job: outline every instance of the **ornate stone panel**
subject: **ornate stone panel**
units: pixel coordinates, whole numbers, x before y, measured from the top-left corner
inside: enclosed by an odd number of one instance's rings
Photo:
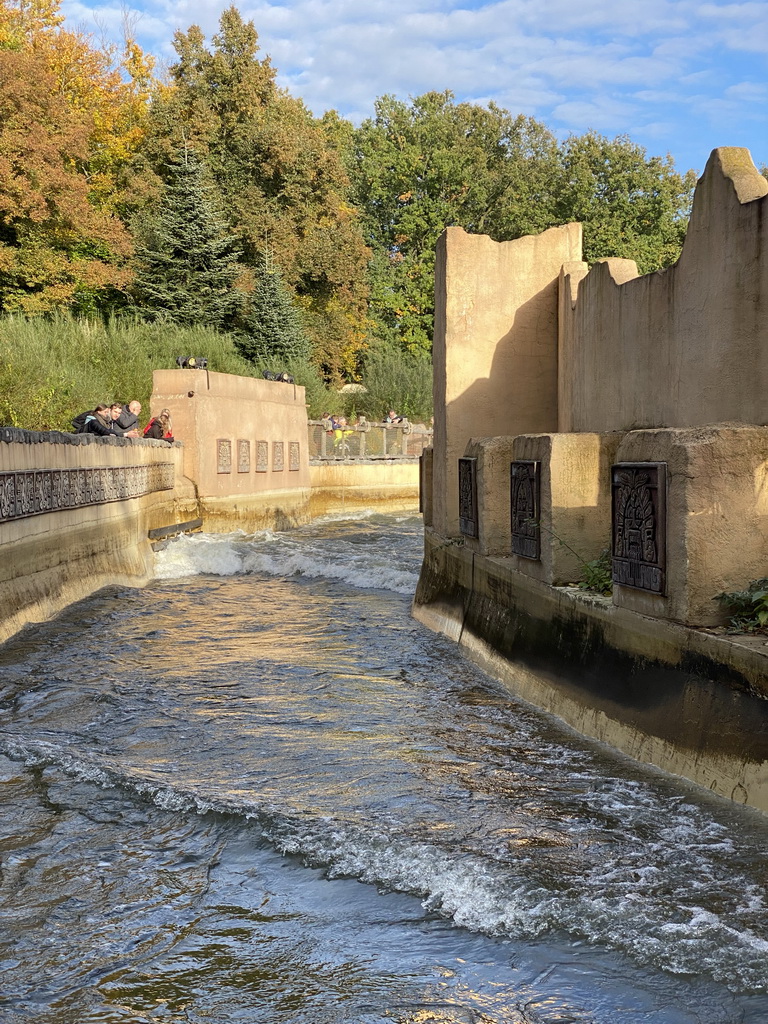
[[[256,462],[255,471],[258,473],[263,473],[268,471],[268,458],[269,446],[267,441],[259,440],[256,443]]]
[[[230,439],[217,439],[217,473],[222,474],[226,474],[231,473],[232,467],[232,443]]]
[[[273,456],[272,469],[276,472],[284,470],[284,442],[280,441],[275,441],[273,444]]]
[[[541,554],[540,531],[540,461],[513,461],[510,465],[510,488],[512,552],[522,557],[539,561]]]
[[[666,463],[625,463],[612,466],[612,578],[614,583],[659,594],[665,594],[666,524],[665,512],[666,484]]]
[[[477,458],[459,458],[458,462],[459,484],[459,523],[460,531],[463,535],[478,538],[477,491]]]
[[[300,442],[296,441],[291,441],[289,444],[289,471],[299,471],[300,467]]]
[[[157,491],[174,489],[174,466],[168,462],[146,465],[86,469],[36,470],[0,473],[0,522],[42,514],[53,511],[134,498]]]
[[[238,439],[237,444],[237,463],[238,473],[249,473],[251,462],[251,442],[246,439]]]

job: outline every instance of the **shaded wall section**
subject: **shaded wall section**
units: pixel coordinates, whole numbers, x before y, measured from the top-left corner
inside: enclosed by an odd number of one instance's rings
[[[557,429],[558,280],[562,264],[581,259],[581,225],[572,224],[500,244],[483,235],[470,235],[458,227],[447,228],[438,242],[436,260],[435,332],[433,352],[435,412],[433,471],[433,519],[436,530],[447,538],[459,535],[457,462],[471,437],[509,436]]]
[[[0,564],[0,643],[28,622],[47,619],[68,605],[110,584],[141,586],[150,580],[154,566],[148,531],[195,519],[198,510],[193,486],[181,473],[182,447],[157,441],[4,431],[14,437],[0,440],[0,537],[3,554]]]
[[[631,260],[605,260],[587,273],[583,263],[563,267],[559,355],[559,430],[564,431],[605,431],[666,426],[691,426],[717,422],[768,423],[768,183],[753,165],[748,149],[723,148],[713,151],[696,190],[691,219],[679,262],[669,269],[639,278]]]

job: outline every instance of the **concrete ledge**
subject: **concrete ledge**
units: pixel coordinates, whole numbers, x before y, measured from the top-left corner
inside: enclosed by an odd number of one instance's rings
[[[331,512],[374,508],[382,512],[392,509],[412,506],[417,512],[419,499],[419,460],[386,460],[377,459],[370,461],[326,462],[310,464],[311,499],[310,508],[313,517]]]
[[[443,540],[428,529],[425,538],[425,558],[413,607],[414,618],[457,641],[477,663],[519,696],[552,713],[583,734],[606,743],[636,759],[684,777],[718,794],[768,812],[768,654],[762,640],[731,638],[649,618],[572,588],[554,588],[513,570],[510,559],[477,556],[458,543]]]

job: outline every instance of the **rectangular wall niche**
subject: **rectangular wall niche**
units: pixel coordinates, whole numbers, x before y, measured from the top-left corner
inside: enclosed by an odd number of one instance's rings
[[[459,523],[460,531],[464,536],[478,538],[477,493],[477,458],[460,458],[458,462],[459,484]]]
[[[232,465],[232,442],[228,439],[217,439],[217,473],[222,474],[226,474],[231,473]]]
[[[665,512],[666,482],[666,463],[625,463],[612,466],[612,578],[614,583],[663,595],[665,591],[666,524]]]
[[[256,440],[256,465],[255,469],[257,473],[263,473],[268,471],[268,442],[264,440]]]
[[[272,466],[273,472],[284,471],[284,442],[280,441],[275,441],[273,444],[273,455]]]
[[[513,461],[510,466],[511,531],[512,535],[512,553],[533,560],[539,560],[541,554],[540,531],[540,461]]]
[[[292,441],[289,444],[289,471],[299,471],[300,467],[300,442]]]
[[[238,473],[249,473],[251,460],[251,447],[250,440],[238,439],[237,444],[238,466]]]

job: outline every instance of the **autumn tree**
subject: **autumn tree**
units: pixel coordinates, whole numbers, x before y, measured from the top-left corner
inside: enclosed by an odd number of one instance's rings
[[[301,102],[277,87],[269,58],[259,59],[258,37],[252,23],[245,23],[234,7],[224,10],[210,49],[196,25],[174,37],[178,60],[171,68],[173,88],[153,104],[152,137],[148,152],[158,168],[168,151],[178,147],[184,136],[204,156],[219,187],[227,216],[239,234],[245,260],[256,270],[262,252],[270,247],[288,287],[304,311],[316,358],[332,378],[352,369],[363,338],[358,326],[365,312],[367,251],[362,239],[357,212],[350,199],[350,182],[337,146],[340,136],[336,126],[314,118]]]
[[[42,312],[61,307],[90,308],[104,296],[124,287],[128,277],[125,260],[130,251],[130,237],[116,214],[123,212],[120,199],[134,190],[125,175],[142,142],[152,64],[131,41],[120,59],[115,52],[93,46],[87,36],[63,30],[58,0],[0,0],[0,309]]]

